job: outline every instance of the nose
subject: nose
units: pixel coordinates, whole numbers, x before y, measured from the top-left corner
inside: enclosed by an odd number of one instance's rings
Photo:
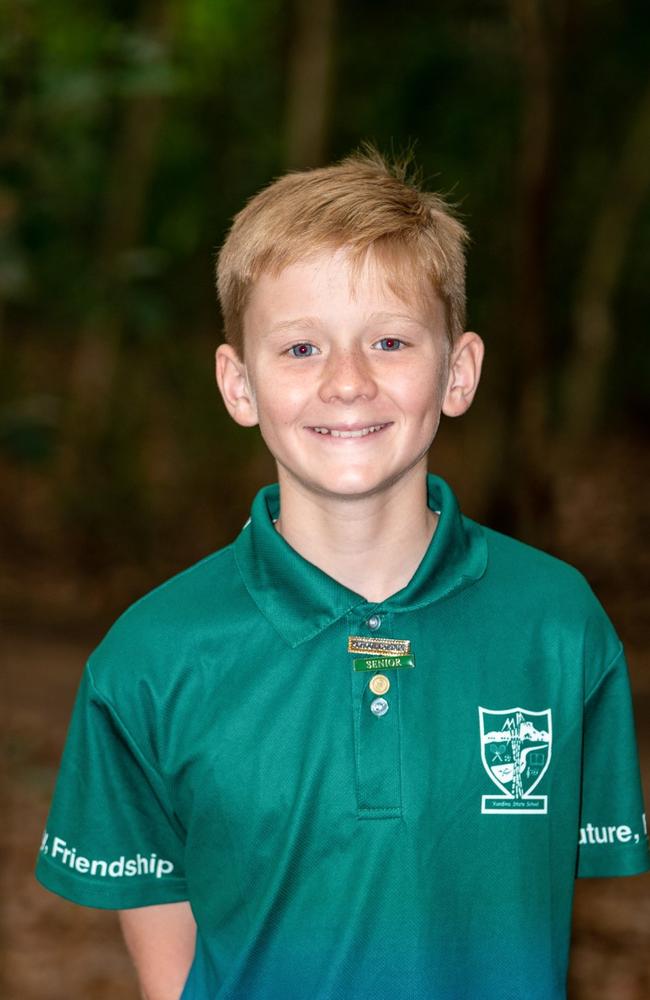
[[[325,402],[338,400],[345,403],[351,403],[360,398],[373,399],[377,393],[377,387],[372,374],[370,363],[364,356],[362,351],[353,349],[341,351],[334,351],[329,357],[325,366],[319,392],[320,398]]]

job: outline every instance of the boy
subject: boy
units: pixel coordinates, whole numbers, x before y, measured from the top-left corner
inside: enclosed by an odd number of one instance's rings
[[[372,150],[329,168],[284,176],[257,195],[236,218],[218,261],[218,286],[228,341],[216,351],[217,382],[230,415],[242,426],[258,426],[277,463],[279,485],[262,490],[237,541],[157,589],[126,612],[91,657],[82,681],[37,872],[45,886],[81,904],[118,909],[147,1000],[262,998],[397,1000],[507,998],[554,1000],[565,995],[573,877],[636,874],[649,867],[626,668],[619,639],[583,578],[568,565],[465,519],[447,483],[427,473],[427,455],[442,413],[455,417],[469,409],[480,377],[483,345],[476,333],[464,332],[464,231],[440,199],[419,189]]]

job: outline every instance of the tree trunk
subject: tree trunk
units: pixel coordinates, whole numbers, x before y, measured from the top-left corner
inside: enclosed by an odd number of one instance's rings
[[[565,369],[563,404],[566,417],[564,446],[568,453],[577,454],[592,434],[597,423],[608,365],[614,352],[617,331],[613,307],[613,301],[620,279],[635,219],[650,189],[650,81],[637,106],[610,182],[604,186],[605,197],[593,229],[578,282],[573,311],[574,344]]]
[[[512,415],[510,434],[504,450],[506,465],[504,479],[511,494],[512,515],[524,537],[543,545],[551,518],[551,491],[548,473],[549,399],[549,359],[546,347],[548,321],[546,308],[549,212],[552,199],[555,125],[555,40],[540,0],[511,0],[511,13],[518,40],[523,85],[521,130],[518,163],[518,207],[516,224],[512,337],[510,348],[511,366],[510,400]]]
[[[123,312],[120,300],[125,281],[123,270],[125,253],[136,245],[143,228],[147,196],[155,166],[156,149],[165,111],[164,99],[159,92],[134,96],[126,103],[111,162],[102,229],[98,239],[97,260],[98,309],[89,318],[81,333],[72,362],[68,398],[76,421],[80,419],[101,425],[117,367],[123,323]],[[169,2],[151,0],[144,6],[139,19],[139,31],[161,47],[166,47],[170,33],[172,8]]]
[[[321,165],[324,161],[329,120],[329,100],[336,0],[295,0],[295,16],[289,68],[286,125],[287,166],[291,169],[305,169]]]

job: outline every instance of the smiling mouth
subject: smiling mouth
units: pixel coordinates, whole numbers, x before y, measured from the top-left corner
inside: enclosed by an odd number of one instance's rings
[[[337,438],[361,438],[379,432],[389,425],[386,423],[382,423],[360,428],[345,430],[318,426],[310,428],[314,432],[321,435],[330,436]]]

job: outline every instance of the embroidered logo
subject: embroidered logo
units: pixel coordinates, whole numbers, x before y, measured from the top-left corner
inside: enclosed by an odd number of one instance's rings
[[[552,744],[552,714],[550,708],[540,711],[533,711],[519,707],[503,710],[487,709],[479,706],[479,715],[482,763],[491,781],[504,793],[500,795],[482,795],[481,812],[485,814],[500,814],[506,812],[518,814],[527,813],[547,814],[547,795],[532,795],[549,767]]]

